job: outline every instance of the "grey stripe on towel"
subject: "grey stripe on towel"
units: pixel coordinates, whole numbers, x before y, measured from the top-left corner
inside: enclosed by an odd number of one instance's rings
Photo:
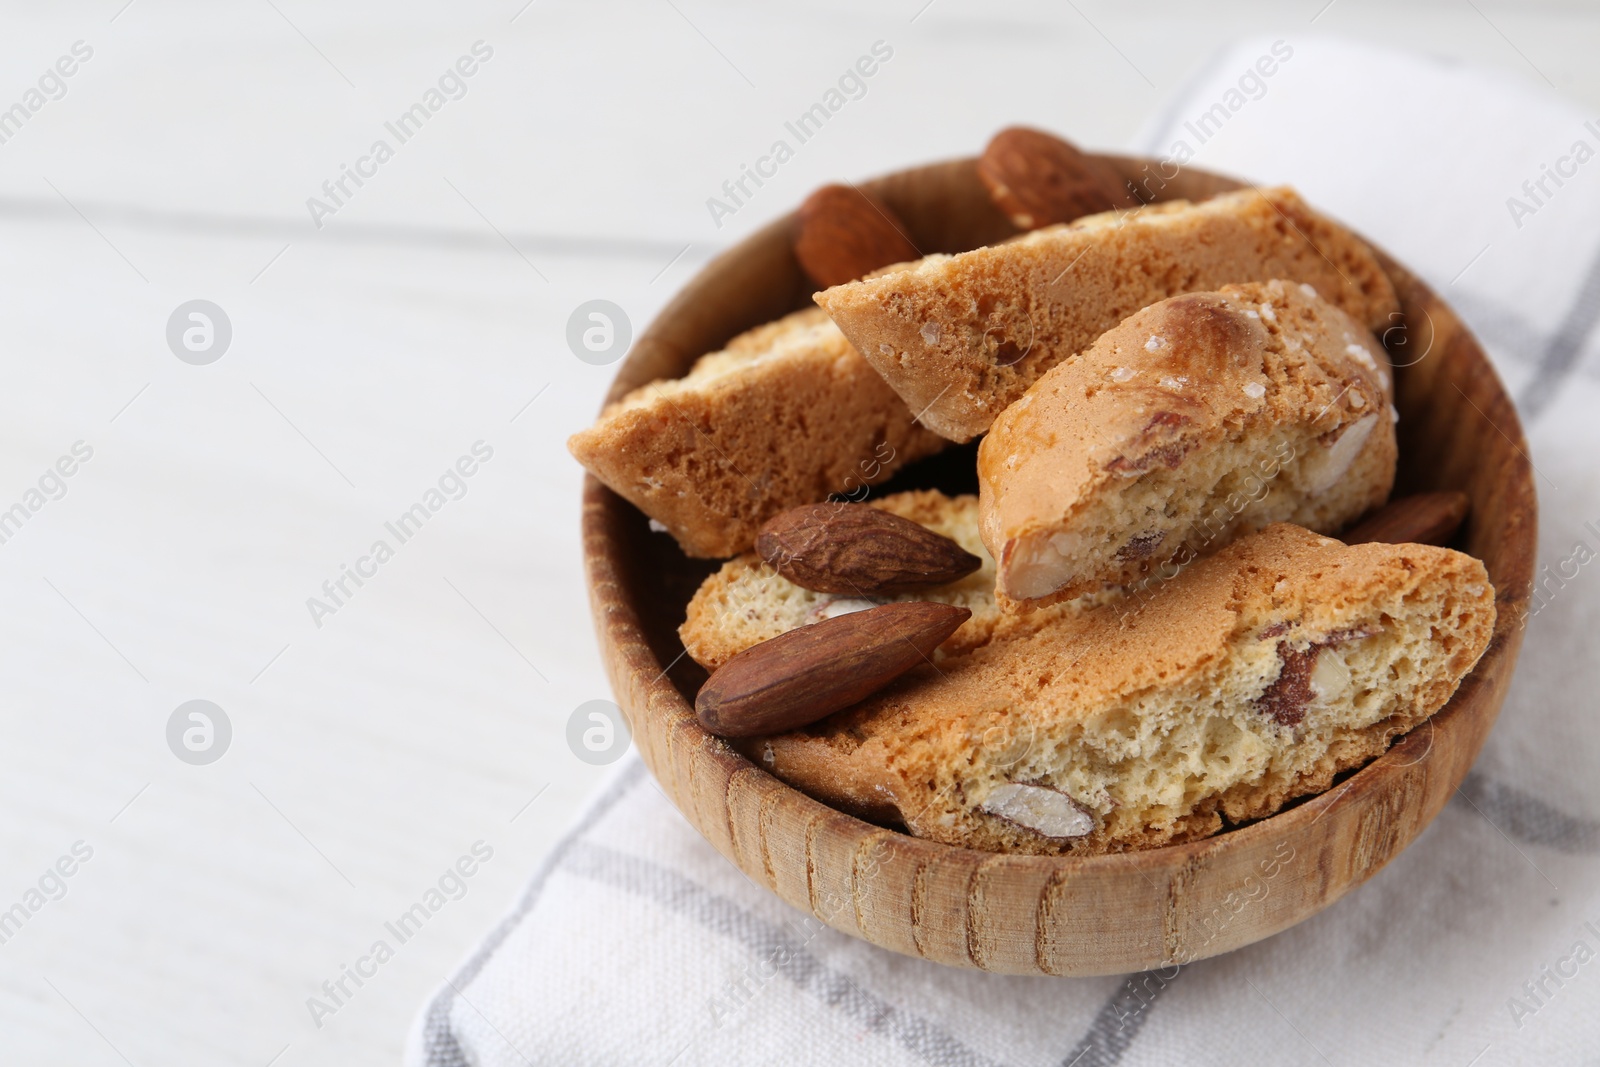
[[[597,881],[649,899],[749,948],[759,960],[784,959],[771,977],[779,976],[936,1067],[981,1067],[992,1063],[934,1024],[898,1008],[823,964],[792,931],[759,918],[730,900],[661,865],[599,845],[581,841],[572,848],[563,867],[565,872]]]
[[[1527,792],[1474,771],[1469,774],[1460,787],[1460,791],[1486,820],[1509,836],[1526,842],[1550,847],[1569,854],[1594,854],[1600,851],[1600,822],[1568,814]]]
[[[1600,253],[1589,265],[1572,304],[1542,354],[1534,377],[1523,389],[1517,400],[1517,405],[1525,420],[1531,424],[1555,398],[1578,363],[1588,338],[1600,320]]]
[[[1062,1067],[1112,1067],[1120,1061],[1146,1021],[1148,1012],[1162,994],[1181,975],[1181,967],[1172,967],[1129,975],[1100,1009],[1087,1032],[1061,1062]]]

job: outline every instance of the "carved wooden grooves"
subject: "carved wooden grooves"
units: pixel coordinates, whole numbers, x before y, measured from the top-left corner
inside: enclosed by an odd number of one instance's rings
[[[841,814],[786,786],[701,730],[692,714],[693,670],[675,637],[697,565],[662,547],[636,510],[590,479],[585,486],[584,549],[595,621],[611,681],[642,757],[688,820],[749,877],[837,929],[898,952],[949,964],[1017,974],[1093,975],[1138,971],[1215,955],[1269,936],[1314,914],[1367,878],[1407,846],[1443,807],[1472,764],[1502,703],[1520,644],[1532,577],[1536,523],[1534,484],[1513,405],[1477,343],[1446,305],[1407,270],[1383,257],[1401,297],[1404,317],[1385,339],[1396,359],[1401,456],[1400,490],[1462,489],[1473,506],[1459,545],[1484,561],[1498,591],[1499,621],[1489,651],[1447,707],[1372,763],[1322,795],[1280,814],[1207,840],[1136,853],[1075,859],[1004,856],[955,848],[901,835]],[[708,265],[666,308],[639,340],[620,370],[610,398],[656,378],[682,375],[696,357],[750,327],[807,304],[811,292],[789,250],[791,220],[785,217],[756,233]],[[999,240],[1015,232],[985,197],[969,159],[908,170],[864,185],[905,219],[921,251],[956,251]],[[1190,170],[1159,188],[1144,160],[1106,157],[1160,199],[1199,198],[1239,186],[1227,178]]]

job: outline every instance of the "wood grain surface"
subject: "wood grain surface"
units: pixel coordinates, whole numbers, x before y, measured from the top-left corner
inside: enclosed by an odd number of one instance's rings
[[[1455,545],[1483,560],[1498,590],[1499,621],[1490,648],[1446,708],[1333,788],[1273,816],[1202,841],[1127,854],[1079,858],[998,855],[921,840],[844,815],[773,778],[698,726],[691,704],[704,673],[685,656],[675,633],[689,596],[713,564],[686,559],[662,537],[649,534],[644,516],[591,478],[584,489],[584,551],[597,630],[614,689],[646,763],[690,822],[749,877],[839,930],[895,951],[943,963],[1013,974],[1094,975],[1136,971],[1200,959],[1258,941],[1313,915],[1371,876],[1409,844],[1439,812],[1468,771],[1500,709],[1519,650],[1534,565],[1536,504],[1530,464],[1513,405],[1476,340],[1438,296],[1399,264],[1381,257],[1400,294],[1403,315],[1383,339],[1396,362],[1401,462],[1396,492],[1457,488],[1471,497],[1471,511]],[[791,219],[776,221],[712,262],[662,311],[619,370],[611,398],[656,378],[682,376],[696,357],[743,330],[807,304],[810,290],[790,251]],[[922,252],[957,251],[1005,238],[1017,231],[988,201],[969,159],[907,170],[863,185],[901,215]],[[1143,159],[1104,157],[1158,199],[1199,198],[1240,186],[1230,179],[1189,169],[1166,183],[1152,181]]]

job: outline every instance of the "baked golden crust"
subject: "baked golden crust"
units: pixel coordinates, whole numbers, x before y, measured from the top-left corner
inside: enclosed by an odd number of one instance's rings
[[[666,528],[689,556],[705,558],[729,557],[750,547],[761,524],[783,509],[881,482],[906,463],[939,450],[946,442],[914,421],[913,414],[819,310],[809,308],[735,338],[723,351],[703,356],[685,378],[648,384],[608,407],[594,425],[570,437],[567,448],[598,479]]]
[[[1394,289],[1369,248],[1345,229],[1312,210],[1291,188],[1234,191],[1200,203],[1174,201],[1122,213],[1108,212],[1037,231],[1016,240],[955,255],[934,255],[861,281],[833,287],[815,297],[864,356],[929,427],[954,441],[971,440],[1049,368],[1088,347],[1098,336],[1141,308],[1175,295],[1276,278],[1305,283],[1370,329],[1386,329],[1399,309]]]
[[[1327,789],[1335,774],[1363,763],[1443,706],[1489,644],[1495,617],[1494,591],[1479,560],[1432,545],[1346,545],[1282,523],[1199,560],[1144,598],[1105,603],[1034,628],[1018,628],[967,655],[909,675],[881,694],[809,728],[740,745],[761,767],[826,802],[873,818],[902,822],[912,833],[955,845],[1018,853],[1103,852],[1150,847],[1210,834],[1224,824],[1269,815],[1289,799]],[[1018,783],[1050,789],[1092,819],[1092,831],[1072,838],[1047,837],[992,811],[997,788]]]
[[[979,449],[980,518],[983,541],[999,562],[998,583],[1003,601],[1026,601],[1029,607],[1143,579],[1172,562],[1217,550],[1238,536],[1282,520],[1330,534],[1388,498],[1397,457],[1387,358],[1368,329],[1299,284],[1276,280],[1169,298],[1131,315],[1078,356],[1049,370],[996,420]]]

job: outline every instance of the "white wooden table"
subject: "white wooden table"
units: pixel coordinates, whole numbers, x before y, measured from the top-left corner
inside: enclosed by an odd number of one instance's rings
[[[1575,5],[1299,4],[1008,6],[942,0],[770,10],[697,0],[606,6],[553,3],[351,4],[332,11],[297,0],[228,3],[98,0],[91,5],[11,5],[0,36],[0,110],[21,102],[0,142],[0,600],[0,1062],[38,1064],[335,1064],[392,1062],[421,999],[495,919],[602,770],[576,759],[565,742],[571,710],[608,694],[591,634],[577,548],[580,473],[562,443],[594,413],[612,370],[575,359],[564,338],[572,309],[595,297],[620,304],[637,330],[705,259],[825,182],[974,151],[1003,124],[1038,123],[1092,146],[1121,147],[1217,46],[1243,33],[1336,33],[1417,46],[1551,83],[1595,112],[1600,76],[1589,54],[1600,16]],[[891,54],[772,178],[716,225],[706,206],[877,42]],[[233,733],[222,759],[192,766],[168,748],[167,723],[178,705],[198,698],[222,707]],[[233,334],[221,357],[200,366],[177,358],[165,335],[175,308],[198,298],[222,308]],[[446,478],[439,505],[404,543],[387,529],[482,441],[471,478]],[[446,876],[447,895],[403,944],[386,929]],[[433,90],[438,104],[403,140],[387,128]],[[446,875],[478,842],[478,858],[469,879]],[[380,963],[368,951],[379,938],[397,948]],[[362,562],[383,539],[393,558]]]

